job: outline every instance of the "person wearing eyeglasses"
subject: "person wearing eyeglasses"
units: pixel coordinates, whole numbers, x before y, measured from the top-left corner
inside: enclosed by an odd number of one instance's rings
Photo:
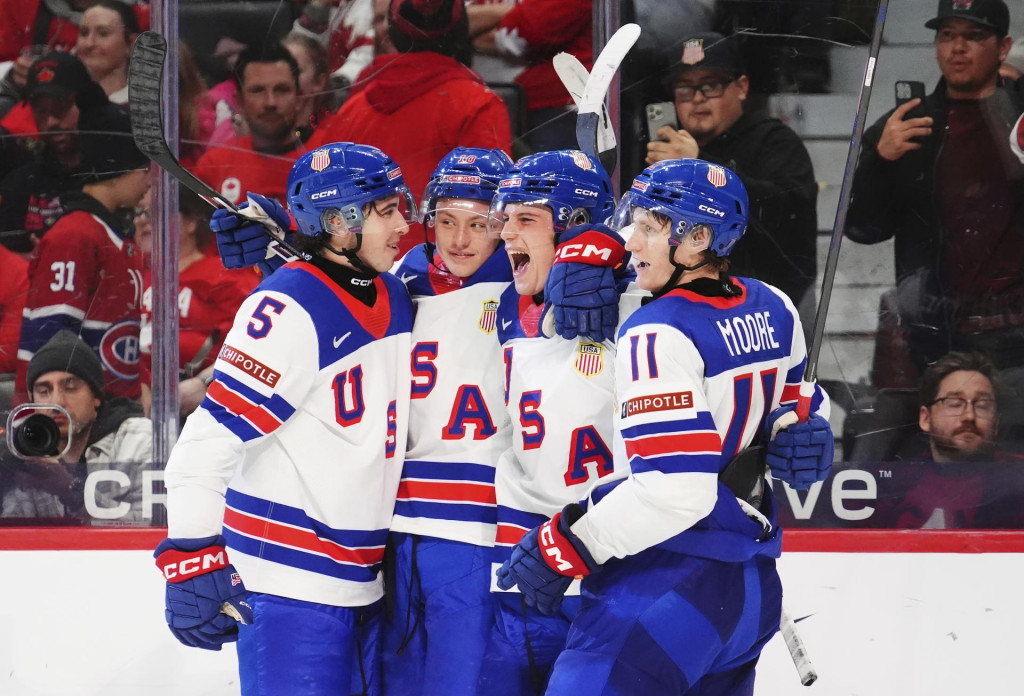
[[[731,253],[731,269],[736,275],[753,277],[783,290],[801,311],[808,327],[814,298],[810,296],[804,307],[800,304],[816,277],[817,187],[810,156],[799,136],[783,122],[745,108],[750,86],[737,38],[702,32],[682,41],[682,56],[674,56],[664,83],[673,98],[680,127],[664,126],[657,132],[657,139],[647,143],[647,165],[667,159],[698,158],[724,166],[738,174],[750,197],[750,214],[747,232]]]
[[[873,517],[879,524],[900,528],[1020,528],[1024,525],[1024,509],[1021,505],[1020,467],[1024,462],[1024,456],[1012,449],[1000,426],[1000,404],[1005,407],[1004,386],[992,361],[980,352],[951,352],[929,365],[920,381],[919,438],[901,448],[894,458],[905,465],[892,467],[893,477],[887,489],[906,491],[898,497],[881,496],[878,501],[878,513]]]

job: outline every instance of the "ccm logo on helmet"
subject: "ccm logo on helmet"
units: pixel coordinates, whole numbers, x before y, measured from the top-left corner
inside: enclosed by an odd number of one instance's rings
[[[712,208],[703,204],[698,205],[698,210],[714,215],[721,218],[725,218],[725,212]]]
[[[574,191],[576,194],[593,197],[597,197],[598,193],[594,191],[578,188],[577,187]]]
[[[310,200],[319,200],[331,196],[338,195],[338,189],[336,188],[326,190],[320,191],[315,193],[310,196]]]

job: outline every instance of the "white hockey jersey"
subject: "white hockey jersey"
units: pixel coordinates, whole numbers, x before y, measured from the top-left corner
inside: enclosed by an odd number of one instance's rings
[[[806,360],[805,342],[796,309],[781,291],[751,278],[734,278],[743,293],[736,297],[709,297],[679,287],[638,310],[621,326],[616,363],[615,467],[629,469],[629,478],[610,490],[595,490],[591,509],[571,527],[598,563],[631,555],[660,543],[677,552],[730,561],[742,560],[758,553],[778,554],[782,537],[764,527],[774,516],[770,493],[766,495],[766,516],[743,507],[717,477],[738,452],[756,442],[769,411],[796,400]],[[829,414],[828,396],[817,386],[811,409],[826,418]]]
[[[493,564],[501,565],[526,532],[546,521],[568,504],[582,500],[596,483],[608,481],[627,472],[615,470],[612,451],[615,401],[613,368],[615,348],[612,342],[596,343],[584,338],[570,340],[539,335],[538,322],[543,306],[535,305],[532,297],[519,296],[511,286],[502,297],[498,317],[506,376],[506,404],[512,424],[512,446],[499,460],[496,477],[498,526]],[[639,304],[642,294],[628,291],[620,300],[620,320],[627,318]]]
[[[388,273],[375,278],[377,297],[372,308],[360,303],[311,263],[292,262],[270,276],[243,302],[216,362],[215,377],[199,410],[189,418],[166,467],[170,537],[199,538],[224,533],[230,556],[248,590],[338,606],[364,606],[382,597],[380,567],[400,476],[407,432],[410,379],[409,356],[412,306],[403,284]]]
[[[430,536],[483,546],[494,545],[496,516],[494,474],[497,457],[510,446],[510,426],[503,402],[504,373],[497,335],[497,307],[502,293],[511,283],[511,269],[506,255],[499,249],[469,278],[464,280],[438,269],[439,256],[429,262],[423,246],[411,249],[397,272],[412,296],[416,309],[412,335],[412,386],[408,446],[391,530]]]

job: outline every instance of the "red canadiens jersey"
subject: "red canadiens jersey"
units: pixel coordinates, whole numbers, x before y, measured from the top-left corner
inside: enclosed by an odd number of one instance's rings
[[[259,277],[248,270],[232,271],[225,269],[217,257],[205,256],[180,272],[178,301],[179,317],[179,369],[189,367],[192,375],[214,363],[239,306],[259,282]],[[144,292],[142,302],[141,348],[144,374],[149,375],[152,352],[152,297],[151,274],[147,270],[144,277]]]
[[[195,175],[233,203],[238,204],[244,201],[248,192],[254,192],[277,200],[284,203],[289,173],[294,162],[306,150],[301,144],[293,150],[278,154],[266,154],[254,150],[251,135],[231,140],[223,145],[211,147],[199,160],[195,169]]]
[[[124,239],[99,217],[84,211],[76,210],[62,217],[39,243],[29,268],[30,288],[24,313],[18,355],[17,394],[26,395],[26,369],[33,355],[58,331],[67,329],[79,335],[96,351],[104,368],[106,392],[111,396],[138,398],[140,394],[139,371],[139,332],[141,297],[143,288],[140,254],[132,241]]]
[[[0,246],[0,265],[4,270],[0,277],[0,373],[13,373],[16,368],[16,360],[21,324],[21,318],[28,290],[28,263],[16,254]]]

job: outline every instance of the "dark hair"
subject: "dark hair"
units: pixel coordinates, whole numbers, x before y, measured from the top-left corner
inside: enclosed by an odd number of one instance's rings
[[[178,213],[183,216],[196,222],[195,242],[197,249],[203,249],[211,241],[213,233],[209,226],[212,210],[210,204],[193,191],[184,187],[180,187],[179,192]]]
[[[404,32],[393,22],[389,11],[388,26],[388,34],[391,41],[398,53],[433,52],[447,56],[468,67],[472,64],[473,47],[469,35],[468,17],[466,12],[462,12],[458,21],[440,36],[430,37],[424,35],[416,36]],[[404,4],[399,11],[406,11]]]
[[[998,403],[1000,392],[997,370],[989,358],[982,353],[975,351],[969,352],[950,352],[929,365],[925,370],[920,381],[920,404],[927,408],[931,406],[937,397],[941,382],[952,373],[959,371],[966,371],[977,372],[983,375],[992,383]]]
[[[133,9],[128,5],[118,0],[100,0],[91,7],[100,7],[108,9],[118,14],[123,24],[126,42],[133,35],[141,34],[141,29],[138,18]]]
[[[301,46],[308,53],[313,64],[315,75],[324,75],[329,74],[329,62],[327,50],[323,44],[308,35],[291,32],[280,43],[286,47],[290,44]]]
[[[243,90],[245,70],[250,63],[274,63],[283,62],[287,64],[293,77],[296,91],[299,89],[299,76],[300,70],[298,64],[290,52],[278,41],[265,46],[257,47],[249,46],[241,52],[234,69],[234,79],[239,89]]]

